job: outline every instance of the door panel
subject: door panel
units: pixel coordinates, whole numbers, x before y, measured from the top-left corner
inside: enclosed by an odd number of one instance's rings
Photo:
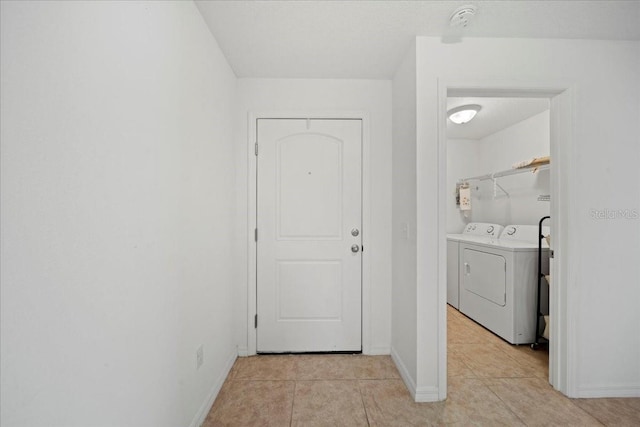
[[[299,239],[305,240],[320,239],[342,239],[342,141],[327,135],[313,134],[294,134],[277,142],[277,167],[278,181],[277,185],[278,211],[278,240]]]
[[[257,351],[263,352],[357,351],[361,350],[361,193],[361,151],[362,141],[361,120],[259,119],[257,129],[259,148],[257,182],[258,193],[257,292]],[[352,235],[351,229],[359,229],[357,236]],[[356,245],[357,252],[352,251],[351,246]]]
[[[340,260],[334,261],[279,261],[276,281],[277,285],[278,321],[290,321],[311,320],[341,321],[343,284],[342,277],[342,264]]]

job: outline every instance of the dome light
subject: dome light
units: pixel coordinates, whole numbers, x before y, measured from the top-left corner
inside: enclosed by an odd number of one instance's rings
[[[449,118],[453,123],[458,124],[464,124],[468,122],[473,119],[480,110],[482,106],[475,104],[471,104],[469,105],[465,105],[453,108],[447,112]]]

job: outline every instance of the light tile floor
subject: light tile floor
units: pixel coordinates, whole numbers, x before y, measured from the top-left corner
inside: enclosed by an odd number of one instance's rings
[[[512,346],[448,306],[448,397],[445,402],[429,403],[414,403],[389,356],[337,355],[285,355],[239,358],[232,369],[203,426],[400,426],[471,425],[539,426],[546,425],[569,426],[640,426],[640,398],[626,399],[568,399],[548,385],[548,354],[544,351],[533,351],[527,346]]]

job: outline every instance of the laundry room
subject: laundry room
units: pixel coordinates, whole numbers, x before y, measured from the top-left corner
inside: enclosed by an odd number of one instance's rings
[[[549,261],[551,187],[550,182],[550,103],[548,98],[492,97],[448,97],[447,102],[447,297],[448,307],[450,370],[469,369],[484,369],[474,360],[479,349],[493,352],[490,358],[503,367],[513,363],[515,371],[520,363],[544,375],[548,373],[547,344]],[[458,347],[470,343],[481,346],[483,341],[491,343],[488,347]]]
[[[549,215],[549,204],[543,201],[550,192],[550,172],[547,164],[539,168],[518,169],[521,173],[491,179],[492,174],[515,171],[515,166],[535,158],[548,157],[550,152],[550,129],[549,100],[545,98],[483,98],[449,97],[447,111],[470,105],[479,106],[479,110],[473,119],[465,123],[457,124],[447,118],[447,189],[455,197],[449,197],[447,207],[447,233],[458,233],[470,222],[498,223],[504,226],[510,224],[537,224],[541,217]],[[470,204],[467,211],[456,202],[456,184],[469,184]],[[469,180],[471,177],[490,175],[484,179]]]

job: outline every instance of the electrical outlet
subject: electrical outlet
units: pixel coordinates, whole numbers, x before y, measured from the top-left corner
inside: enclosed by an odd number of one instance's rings
[[[197,350],[196,353],[196,368],[198,369],[202,366],[203,362],[203,345],[200,345]]]

